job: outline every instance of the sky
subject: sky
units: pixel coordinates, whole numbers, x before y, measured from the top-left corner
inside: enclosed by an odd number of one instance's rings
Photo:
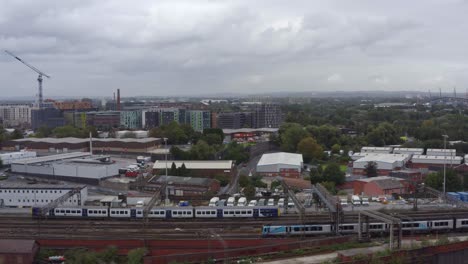
[[[110,96],[119,87],[123,96],[182,96],[233,93],[245,94],[298,91],[366,91],[371,90],[436,92],[440,89],[450,92],[456,87],[457,91],[464,94],[468,84],[468,0],[341,0],[283,0],[173,0],[141,1],[105,0],[0,0],[0,49],[10,51],[52,77],[44,80],[44,97],[63,96]],[[0,98],[23,96],[37,95],[37,74],[2,51],[0,55]]]

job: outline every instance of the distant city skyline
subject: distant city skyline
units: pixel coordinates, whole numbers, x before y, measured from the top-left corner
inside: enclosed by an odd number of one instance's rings
[[[117,88],[121,88],[123,97],[138,96],[191,96],[215,94],[256,94],[281,92],[374,91],[412,91],[437,93],[440,87],[444,93],[451,93],[456,86],[458,94],[464,94],[468,83],[468,64],[466,58],[468,19],[468,1],[460,0],[391,1],[379,2],[370,0],[348,1],[312,1],[302,0],[291,2],[277,0],[249,1],[191,1],[163,0],[156,3],[115,0],[111,1],[0,1],[0,81],[0,98],[33,97],[37,94],[37,74],[3,52],[8,49],[53,78],[44,80],[44,98],[61,97],[110,97]]]

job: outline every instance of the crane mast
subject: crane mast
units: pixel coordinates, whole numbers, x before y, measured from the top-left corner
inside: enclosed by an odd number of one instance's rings
[[[20,58],[14,54],[7,50],[5,50],[5,52],[25,65],[34,71],[39,74],[37,79],[39,91],[37,104],[39,108],[42,108],[43,104],[43,97],[42,86],[43,76],[50,78],[50,76],[44,73],[35,67],[31,65],[24,61]]]

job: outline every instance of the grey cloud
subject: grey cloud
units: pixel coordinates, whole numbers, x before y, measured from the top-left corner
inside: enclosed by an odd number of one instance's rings
[[[375,83],[386,83],[386,89],[405,90],[428,90],[438,76],[444,76],[444,82],[462,87],[467,85],[466,71],[468,67],[461,53],[468,43],[468,38],[458,33],[466,29],[468,22],[465,14],[468,8],[466,1],[396,1],[375,3],[375,1],[298,1],[293,5],[280,0],[264,1],[141,1],[137,3],[123,0],[91,1],[36,1],[28,0],[14,1],[0,0],[0,47],[12,51],[52,75],[55,79],[45,82],[45,95],[110,95],[115,87],[149,95],[237,92],[325,89],[380,89]],[[0,76],[4,96],[22,95],[27,92],[35,93],[34,74],[5,55],[0,57]]]

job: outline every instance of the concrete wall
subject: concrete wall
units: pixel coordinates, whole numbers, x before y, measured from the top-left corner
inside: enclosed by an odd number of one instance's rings
[[[26,188],[18,188],[12,189],[0,188],[0,200],[3,200],[5,206],[18,207],[22,207],[43,206],[48,204],[62,196],[71,189],[65,188],[61,189],[55,188],[39,188],[35,189],[24,187]],[[74,195],[62,204],[65,206],[75,206],[79,205],[78,195]],[[87,198],[87,188],[83,188],[81,191],[81,203],[82,205]]]

